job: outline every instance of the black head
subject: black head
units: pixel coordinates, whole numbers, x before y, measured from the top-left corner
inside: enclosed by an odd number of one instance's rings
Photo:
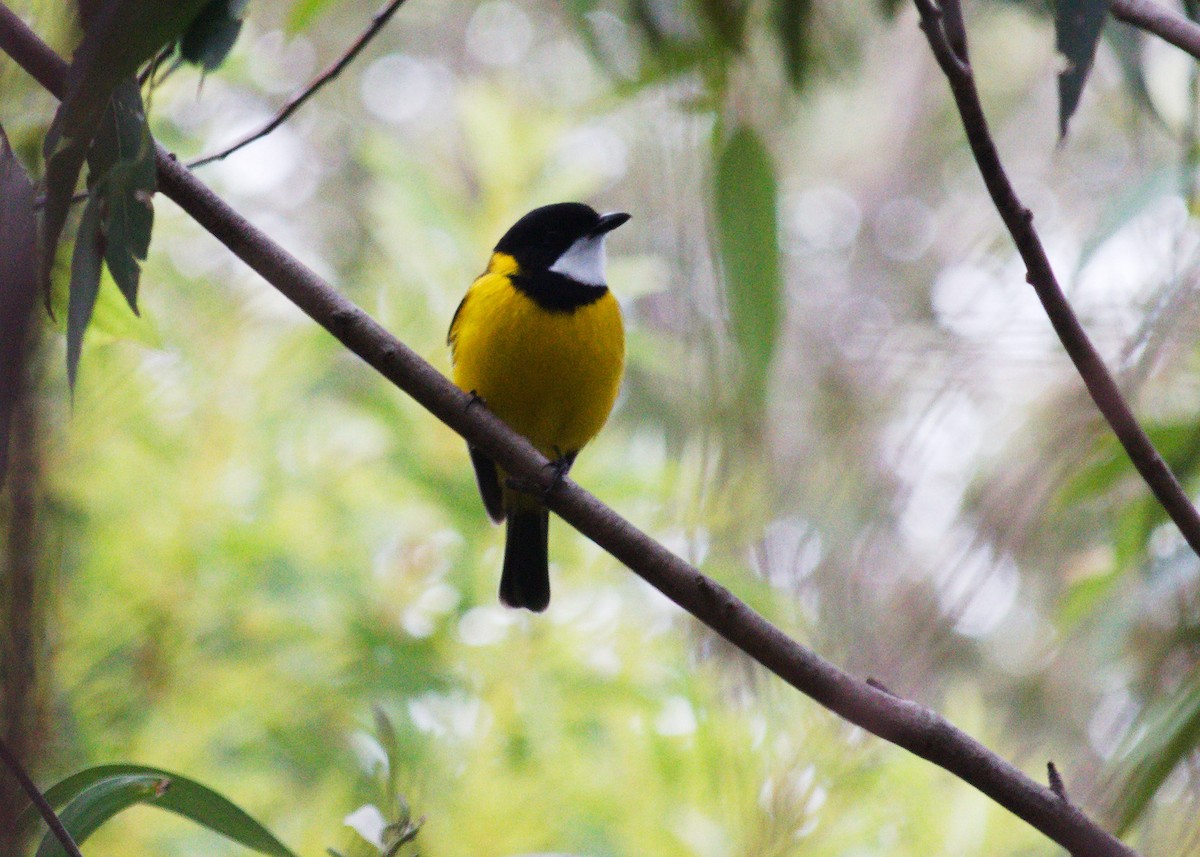
[[[513,256],[522,270],[531,272],[548,270],[571,248],[581,239],[602,237],[628,220],[630,215],[623,213],[600,214],[584,203],[564,202],[544,206],[533,210],[521,218],[510,228],[496,245],[495,250]]]

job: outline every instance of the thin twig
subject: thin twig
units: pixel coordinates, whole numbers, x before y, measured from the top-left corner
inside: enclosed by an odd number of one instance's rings
[[[371,23],[342,56],[285,104],[269,122],[220,151],[191,161],[187,167],[194,169],[225,158],[244,147],[268,135],[280,126],[319,90],[335,78],[348,66],[387,23],[407,0],[391,0],[388,4],[373,16]]]
[[[138,76],[137,81],[139,87],[144,87],[149,83],[153,87],[157,83],[155,76],[161,64],[175,49],[175,43],[173,42],[165,45],[159,50]]]
[[[1069,802],[1064,782],[1054,762],[1050,760],[1047,764],[1048,783],[1051,789],[1059,798],[1065,802]]]
[[[1051,790],[1065,803],[1070,803],[1064,782],[1054,762],[1048,760],[1047,767],[1048,782]],[[1070,857],[1084,857],[1078,852],[1070,852]]]
[[[1124,22],[1153,34],[1200,60],[1200,26],[1175,12],[1151,0],[1111,0],[1110,9],[1113,16]]]
[[[991,199],[1006,226],[1027,269],[1026,279],[1033,287],[1062,344],[1077,369],[1099,411],[1107,421],[1139,473],[1193,550],[1200,556],[1200,514],[1141,426],[1074,312],[1060,286],[1033,222],[1033,214],[1018,198],[1005,171],[987,125],[968,56],[956,54],[941,23],[943,15],[930,0],[914,0],[921,17],[921,27],[949,83],[970,146]],[[945,0],[944,6],[958,8],[958,0]]]
[[[673,601],[793,687],[850,722],[941,767],[962,779],[1073,853],[1099,857],[1135,857],[1136,852],[1051,791],[926,707],[891,695],[843,671],[783,633],[723,587],[674,554],[567,478],[550,494],[547,504],[555,513]],[[223,244],[353,352],[509,473],[549,489],[555,478],[545,457],[485,408],[471,407],[472,399],[416,353],[224,202],[167,152],[158,149],[159,189]],[[60,79],[66,64],[0,3],[0,46],[19,40],[37,79]]]
[[[899,698],[899,695],[894,692],[881,681],[872,677],[869,677],[865,680],[867,685],[891,696]]]
[[[70,857],[82,857],[78,847],[47,800],[25,771],[23,767],[4,742],[0,739],[0,759],[18,781],[53,833]]]

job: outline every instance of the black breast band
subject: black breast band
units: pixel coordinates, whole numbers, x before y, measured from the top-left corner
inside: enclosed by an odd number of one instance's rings
[[[591,304],[603,297],[608,290],[607,286],[584,284],[564,275],[548,271],[514,273],[511,278],[515,287],[544,309],[551,312],[571,313],[577,309]]]

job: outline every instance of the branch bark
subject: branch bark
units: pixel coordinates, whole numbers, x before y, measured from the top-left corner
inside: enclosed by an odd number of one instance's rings
[[[549,492],[546,506],[676,603],[792,686],[845,719],[953,773],[1073,853],[1099,857],[1135,857],[1136,853],[1077,809],[929,709],[893,695],[841,670],[784,634],[724,588],[662,546],[567,478],[551,490],[554,477],[543,456],[483,407],[469,407],[472,399],[365,313],[237,213],[165,151],[159,149],[159,188],[267,281],[367,363],[514,476]],[[18,42],[28,71],[59,95],[66,64],[0,4],[0,50]]]
[[[40,464],[39,409],[33,386],[37,323],[36,188],[15,157],[0,126],[0,522],[0,694],[0,737],[12,755],[34,767],[47,750],[40,736],[44,710],[39,689],[46,648],[43,620],[46,610],[39,581],[39,488]],[[20,854],[28,832],[18,822],[23,800],[20,782],[0,775],[0,854]]]
[[[1110,9],[1113,16],[1124,22],[1153,34],[1200,60],[1200,27],[1194,22],[1163,6],[1153,0],[1111,0]]]
[[[4,518],[3,554],[0,558],[0,741],[13,758],[22,760],[26,769],[35,769],[46,761],[47,745],[44,740],[45,706],[41,689],[47,652],[45,628],[46,605],[42,596],[48,589],[40,579],[40,547],[39,494],[41,465],[40,461],[39,410],[29,365],[35,352],[33,343],[23,343],[26,347],[18,363],[20,379],[12,412],[9,467],[4,493],[0,493],[0,517]],[[19,824],[22,791],[28,792],[28,786],[18,777],[16,782],[0,777],[0,854],[20,854],[29,831]],[[32,293],[36,295],[36,278],[28,281]]]

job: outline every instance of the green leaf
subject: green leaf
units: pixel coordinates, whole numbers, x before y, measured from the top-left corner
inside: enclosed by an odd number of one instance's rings
[[[1138,730],[1136,743],[1124,753],[1127,769],[1117,810],[1119,820],[1116,833],[1122,834],[1136,821],[1172,771],[1200,745],[1200,669],[1196,669],[1173,697],[1143,716],[1147,728]]]
[[[224,62],[236,41],[242,27],[247,0],[211,0],[201,11],[183,34],[179,43],[180,55],[186,61],[201,66],[205,72],[212,72]]]
[[[82,215],[72,257],[67,320],[67,368],[69,385],[73,389],[76,381],[84,334],[91,318],[99,288],[104,250],[104,238],[101,227],[102,200],[94,195],[89,198]]]
[[[170,785],[153,799],[153,805],[176,813],[257,852],[275,857],[297,857],[265,828],[237,806],[216,792],[188,778],[154,767],[126,764],[114,764],[95,767],[76,773],[45,791],[46,800],[56,809],[67,804],[97,785],[111,780],[132,777],[149,777],[157,781],[168,780]]]
[[[156,188],[155,151],[136,82],[130,78],[116,88],[88,156],[90,193],[102,197],[104,214],[105,260],[120,290],[136,315],[140,265],[147,255],[153,224],[152,198]]]
[[[79,793],[59,814],[60,820],[76,844],[81,844],[101,825],[115,815],[128,807],[142,803],[152,803],[169,789],[170,781],[162,776],[139,774],[110,777],[94,783]],[[66,851],[53,832],[46,832],[36,853],[36,857],[66,857]]]
[[[769,153],[757,133],[749,127],[743,126],[736,130],[718,156],[716,178],[716,208],[721,257],[725,274],[725,288],[733,335],[744,364],[743,390],[751,404],[760,406],[764,402],[769,371],[774,354],[781,321],[781,274],[777,232],[777,192],[775,175]]]
[[[774,22],[776,34],[783,56],[786,75],[793,89],[800,90],[805,82],[811,64],[812,22],[813,7],[811,0],[774,0]]]
[[[113,277],[134,313],[138,313],[137,298],[140,276],[140,263],[146,259],[153,223],[152,197],[155,175],[154,151],[148,144],[146,149],[150,157],[140,162],[122,163],[111,170],[99,187],[106,204],[104,225],[105,241],[105,260]]]
[[[1078,106],[1094,57],[1097,45],[1107,14],[1107,0],[1058,0],[1056,7],[1056,47],[1066,60],[1066,66],[1059,74],[1059,103],[1060,137],[1065,138],[1069,121]]]
[[[6,472],[9,426],[23,371],[26,334],[36,301],[37,280],[35,188],[27,173],[14,155],[4,131],[0,127],[0,485]]]

